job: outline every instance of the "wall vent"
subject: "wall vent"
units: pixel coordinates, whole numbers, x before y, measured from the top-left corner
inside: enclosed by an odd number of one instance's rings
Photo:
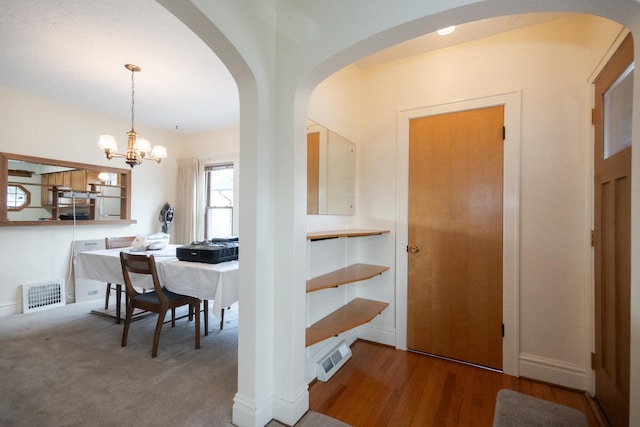
[[[350,348],[346,345],[345,341],[342,341],[328,353],[317,362],[316,369],[316,375],[318,380],[325,382],[329,380],[346,361],[350,359],[352,354]]]
[[[23,309],[23,313],[27,313],[65,305],[65,295],[64,282],[61,278],[57,280],[22,284]]]

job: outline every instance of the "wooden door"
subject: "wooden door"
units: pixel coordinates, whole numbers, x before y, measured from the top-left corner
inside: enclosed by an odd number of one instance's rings
[[[633,71],[630,67],[633,61],[633,41],[630,34],[595,81],[594,132],[595,136],[594,169],[594,207],[595,297],[595,350],[594,365],[596,384],[596,399],[613,427],[628,426],[629,402],[630,350],[630,291],[631,171],[631,119]],[[627,114],[618,115],[609,113],[626,110]]]
[[[410,121],[409,153],[408,260],[408,345],[410,349],[502,370],[502,287],[503,149],[504,106],[493,107],[414,119]]]

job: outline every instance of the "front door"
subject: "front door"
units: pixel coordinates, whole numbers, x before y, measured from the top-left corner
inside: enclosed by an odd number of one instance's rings
[[[630,34],[595,81],[594,132],[595,136],[594,171],[594,190],[595,314],[595,359],[596,399],[613,427],[628,426],[629,402],[630,350],[630,259],[631,205],[631,120],[633,81],[633,41]]]
[[[410,349],[502,370],[502,302],[503,158],[504,106],[493,107],[412,119],[409,126],[408,293],[407,344]]]

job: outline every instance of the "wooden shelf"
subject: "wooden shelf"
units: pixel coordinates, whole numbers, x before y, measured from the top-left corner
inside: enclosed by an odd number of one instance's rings
[[[357,237],[379,235],[391,232],[388,230],[362,229],[348,229],[346,230],[328,231],[307,233],[307,240],[312,240],[310,241],[319,240],[330,239],[344,237]]]
[[[321,341],[351,329],[369,322],[377,315],[389,305],[388,303],[360,298],[356,298],[341,308],[325,317],[306,329],[306,346],[308,347]]]
[[[363,280],[369,279],[389,269],[389,267],[369,264],[355,264],[344,268],[340,269],[312,279],[307,280],[306,285],[306,292],[308,293],[317,291]]]

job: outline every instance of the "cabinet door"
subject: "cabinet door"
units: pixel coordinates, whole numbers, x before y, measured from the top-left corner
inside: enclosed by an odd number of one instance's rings
[[[99,173],[99,171],[93,170],[86,170],[86,180],[87,190],[90,190],[89,185],[92,184],[100,184]]]
[[[71,188],[75,191],[87,191],[86,170],[72,170],[71,173],[70,180]]]
[[[55,178],[54,174],[43,174],[41,177],[41,185],[42,183],[41,192],[41,206],[50,206],[52,203],[52,190],[51,186],[55,184]]]
[[[66,172],[62,172],[63,180],[63,182],[62,186],[71,188],[72,186],[72,172],[70,171],[64,171]]]

